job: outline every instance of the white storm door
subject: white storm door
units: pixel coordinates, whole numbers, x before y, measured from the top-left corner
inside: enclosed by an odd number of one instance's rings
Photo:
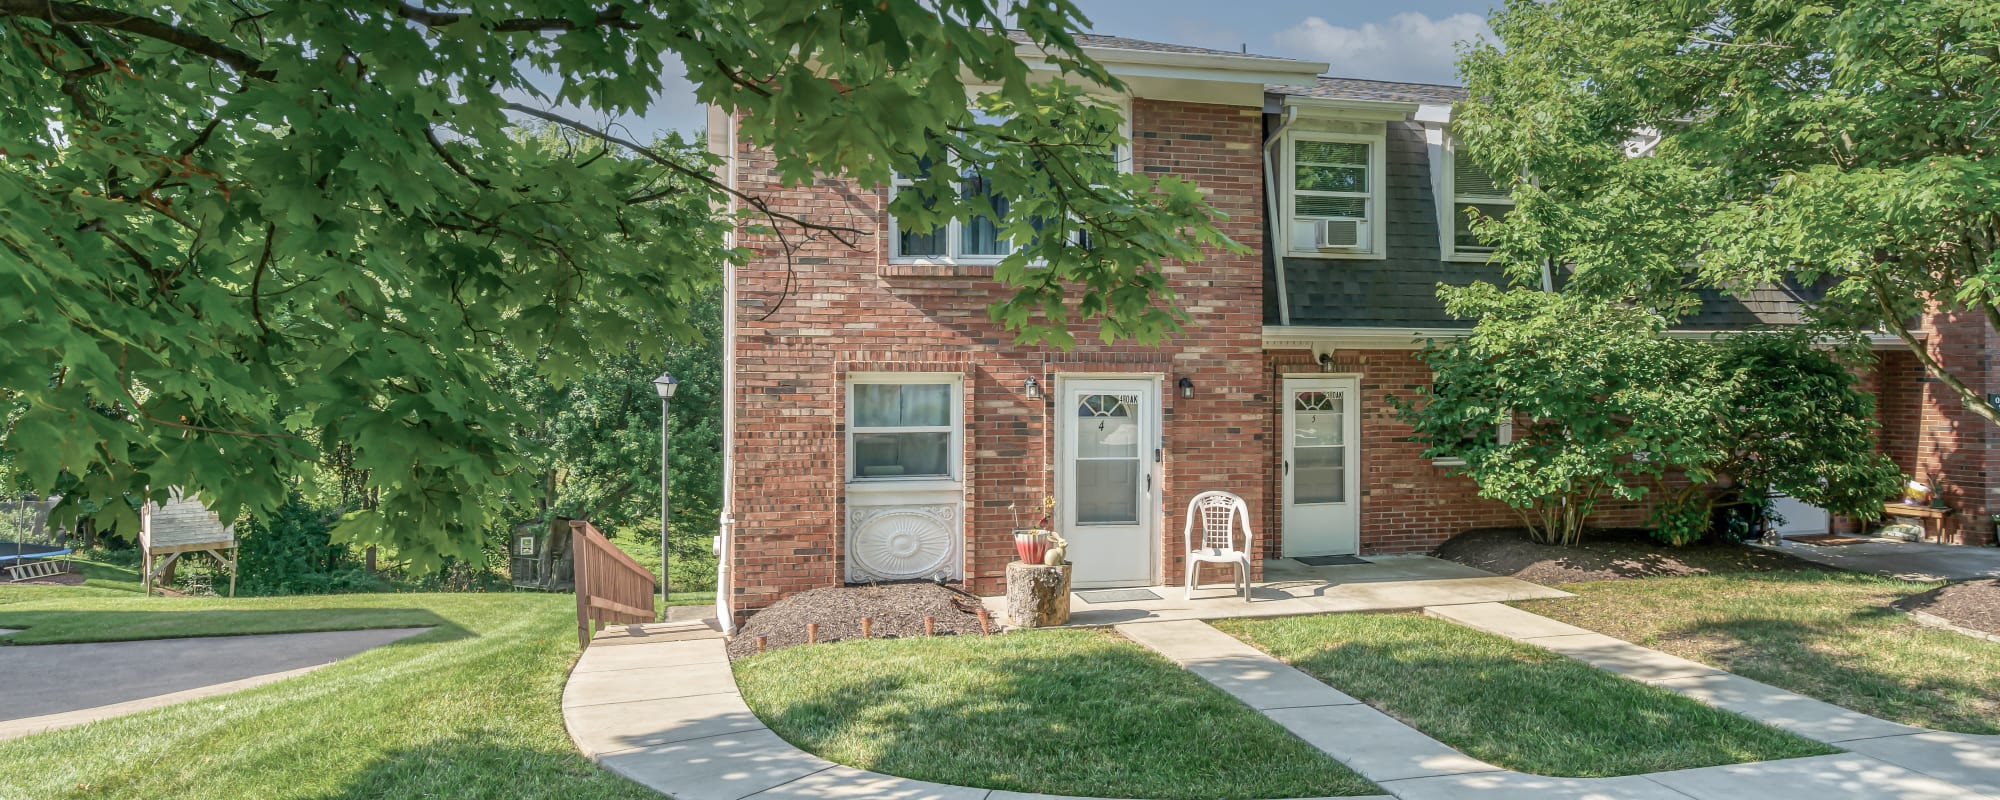
[[[1068,540],[1068,557],[1074,566],[1072,580],[1075,588],[1140,586],[1154,584],[1153,525],[1157,503],[1154,487],[1154,458],[1158,443],[1159,398],[1157,381],[1150,379],[1065,379],[1058,411],[1060,533]]]
[[[1357,378],[1287,378],[1283,380],[1282,471],[1282,552],[1285,557],[1316,555],[1351,555],[1359,552],[1359,394]]]

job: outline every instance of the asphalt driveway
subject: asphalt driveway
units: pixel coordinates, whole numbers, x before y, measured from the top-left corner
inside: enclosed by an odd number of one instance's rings
[[[167,639],[126,642],[21,646],[0,646],[0,722],[89,709],[322,665],[429,630],[425,627],[350,631]]]
[[[1778,549],[1783,553],[1818,563],[1856,572],[1872,573],[1912,580],[1963,580],[2000,577],[2000,548],[1930,544],[1884,539],[1854,544],[1817,546],[1787,539]]]

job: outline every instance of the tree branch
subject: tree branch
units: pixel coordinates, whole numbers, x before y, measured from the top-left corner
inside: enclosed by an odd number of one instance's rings
[[[582,27],[610,27],[622,30],[637,30],[640,23],[626,19],[624,6],[610,5],[595,14],[588,24],[580,26],[571,19],[558,17],[541,17],[508,19],[482,25],[485,29],[496,32],[570,31]],[[458,12],[436,11],[405,3],[398,3],[394,9],[400,17],[430,27],[448,26],[468,19],[471,15]]]
[[[1889,298],[1888,289],[1878,276],[1870,276],[1869,282],[1884,318],[1884,322],[1919,360],[1927,371],[1957,395],[1967,409],[1996,425],[2000,425],[2000,412],[1981,395],[1973,390],[1944,368],[1929,351],[1922,341],[1917,339],[1895,313]]]
[[[124,32],[164,42],[226,64],[247,75],[268,79],[273,74],[263,69],[261,60],[243,51],[213,39],[146,16],[76,3],[41,0],[0,0],[0,16],[38,19],[58,27],[82,25]]]
[[[842,244],[851,247],[866,231],[851,227],[815,223],[794,215],[774,210],[761,198],[745,193],[723,183],[705,173],[687,166],[654,150],[596,127],[547,111],[522,104],[510,102],[504,105],[504,109],[547,121],[609,143],[618,145],[682,175],[739,199],[764,216],[792,224],[803,229],[828,233]]]

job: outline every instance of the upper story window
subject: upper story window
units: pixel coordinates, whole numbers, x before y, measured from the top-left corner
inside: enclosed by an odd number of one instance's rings
[[[1491,243],[1483,241],[1472,231],[1474,217],[1497,219],[1503,218],[1514,209],[1510,186],[1499,182],[1471,158],[1458,153],[1455,143],[1445,151],[1449,163],[1446,173],[1445,194],[1449,199],[1448,219],[1442,227],[1445,256],[1452,259],[1486,261],[1495,250]]]
[[[854,376],[850,379],[848,402],[848,459],[850,480],[861,482],[906,479],[957,479],[958,449],[962,434],[962,423],[959,375],[943,373],[884,373]]]
[[[990,184],[977,170],[968,166],[959,168],[954,183],[963,198],[987,197],[995,216],[978,215],[965,220],[951,220],[930,231],[921,233],[906,229],[893,214],[889,220],[890,257],[892,261],[967,264],[996,264],[1020,247],[1003,235],[1002,226],[1009,207],[1009,198],[994,192]],[[1130,148],[1120,143],[1101,154],[1113,161],[1121,172],[1131,172]],[[912,176],[897,173],[892,182],[890,198],[915,186]],[[1120,118],[1125,121],[1118,138],[1129,142],[1130,105],[1121,99]],[[1088,238],[1079,232],[1074,245],[1089,247]],[[982,122],[995,122],[999,120],[980,114]]]
[[[1384,160],[1384,135],[1298,131],[1287,134],[1288,213],[1286,236],[1291,254],[1312,257],[1381,257],[1383,236]]]

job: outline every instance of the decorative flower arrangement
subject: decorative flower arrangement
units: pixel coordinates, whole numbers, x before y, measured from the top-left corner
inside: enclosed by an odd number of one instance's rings
[[[1021,510],[1017,504],[1010,504],[1009,510],[1014,513],[1016,525],[1014,536],[1017,555],[1020,560],[1032,564],[1042,564],[1049,548],[1056,539],[1051,518],[1057,500],[1052,496],[1045,496],[1040,504],[1042,513],[1032,528],[1021,528]]]

